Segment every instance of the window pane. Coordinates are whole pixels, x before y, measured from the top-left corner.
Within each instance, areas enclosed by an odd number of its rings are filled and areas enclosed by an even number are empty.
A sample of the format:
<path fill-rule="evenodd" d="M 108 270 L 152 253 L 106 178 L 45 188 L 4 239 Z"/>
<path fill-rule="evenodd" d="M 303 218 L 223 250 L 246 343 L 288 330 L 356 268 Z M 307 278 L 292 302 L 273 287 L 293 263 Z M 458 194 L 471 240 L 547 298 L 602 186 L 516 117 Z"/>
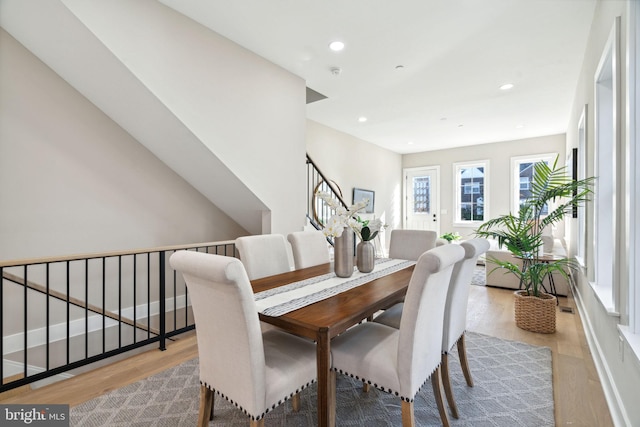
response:
<path fill-rule="evenodd" d="M 429 175 L 422 177 L 417 177 L 413 178 L 413 209 L 414 213 L 429 213 L 431 209 L 429 197 L 430 193 L 430 186 L 431 184 Z"/>
<path fill-rule="evenodd" d="M 484 182 L 485 168 L 482 164 L 473 165 L 459 166 L 457 175 L 459 194 L 458 217 L 460 221 L 484 221 Z"/>
<path fill-rule="evenodd" d="M 518 162 L 518 169 L 519 193 L 518 206 L 521 206 L 526 199 L 531 197 L 531 186 L 530 184 L 533 179 L 534 171 L 534 165 L 539 161 L 544 161 L 548 164 L 549 162 L 541 158 Z M 542 215 L 548 215 L 548 206 L 545 205 L 542 211 Z"/>
<path fill-rule="evenodd" d="M 520 184 L 519 201 L 519 205 L 522 205 L 525 199 L 529 198 L 531 195 L 530 186 L 526 185 L 524 188 L 521 182 L 526 181 L 528 185 L 531 180 L 533 176 L 534 167 L 533 169 L 534 162 L 522 162 L 519 166 L 519 177 L 521 185 Z"/>

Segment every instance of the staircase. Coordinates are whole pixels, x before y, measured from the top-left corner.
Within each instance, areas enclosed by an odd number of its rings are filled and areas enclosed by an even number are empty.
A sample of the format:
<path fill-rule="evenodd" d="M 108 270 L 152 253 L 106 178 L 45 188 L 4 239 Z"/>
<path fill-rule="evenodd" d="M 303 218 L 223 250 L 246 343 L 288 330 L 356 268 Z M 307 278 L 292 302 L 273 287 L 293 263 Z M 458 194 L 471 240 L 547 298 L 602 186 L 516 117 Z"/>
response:
<path fill-rule="evenodd" d="M 306 158 L 307 172 L 307 208 L 306 217 L 310 224 L 317 230 L 321 230 L 326 222 L 334 213 L 332 209 L 328 207 L 325 201 L 315 196 L 319 191 L 331 194 L 332 198 L 338 201 L 344 208 L 348 207 L 344 200 L 341 192 L 334 182 L 326 178 L 318 168 L 311 158 L 307 154 Z"/>

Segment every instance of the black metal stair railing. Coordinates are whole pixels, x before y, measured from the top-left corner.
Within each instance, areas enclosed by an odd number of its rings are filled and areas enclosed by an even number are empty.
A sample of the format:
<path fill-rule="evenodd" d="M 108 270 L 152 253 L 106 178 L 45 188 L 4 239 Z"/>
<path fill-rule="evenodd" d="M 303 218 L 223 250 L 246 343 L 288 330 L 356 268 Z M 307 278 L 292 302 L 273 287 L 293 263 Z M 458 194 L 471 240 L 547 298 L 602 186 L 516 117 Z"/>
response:
<path fill-rule="evenodd" d="M 236 257 L 234 240 L 112 253 L 107 253 L 29 260 L 0 262 L 1 287 L 0 292 L 0 329 L 3 338 L 0 342 L 0 353 L 4 357 L 0 366 L 0 393 L 66 372 L 141 347 L 156 343 L 161 350 L 166 349 L 166 339 L 195 328 L 186 285 L 181 276 L 168 266 L 168 258 L 177 250 L 185 249 Z"/>
<path fill-rule="evenodd" d="M 312 225 L 319 230 L 325 227 L 323 226 L 334 213 L 333 209 L 328 206 L 325 201 L 315 196 L 318 191 L 329 193 L 335 199 L 346 208 L 348 207 L 343 198 L 341 190 L 337 184 L 324 176 L 312 159 L 307 154 L 307 217 Z M 332 239 L 328 239 L 332 243 Z"/>

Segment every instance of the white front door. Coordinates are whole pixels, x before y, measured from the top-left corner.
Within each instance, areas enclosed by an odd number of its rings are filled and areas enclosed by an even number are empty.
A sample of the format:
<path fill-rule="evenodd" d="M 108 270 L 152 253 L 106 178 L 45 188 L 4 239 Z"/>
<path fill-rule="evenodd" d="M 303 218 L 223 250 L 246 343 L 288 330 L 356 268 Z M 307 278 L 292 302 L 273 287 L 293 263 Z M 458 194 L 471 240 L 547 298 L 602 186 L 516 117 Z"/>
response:
<path fill-rule="evenodd" d="M 432 230 L 439 234 L 439 171 L 439 167 L 427 167 L 404 169 L 404 221 L 403 228 L 408 229 Z"/>

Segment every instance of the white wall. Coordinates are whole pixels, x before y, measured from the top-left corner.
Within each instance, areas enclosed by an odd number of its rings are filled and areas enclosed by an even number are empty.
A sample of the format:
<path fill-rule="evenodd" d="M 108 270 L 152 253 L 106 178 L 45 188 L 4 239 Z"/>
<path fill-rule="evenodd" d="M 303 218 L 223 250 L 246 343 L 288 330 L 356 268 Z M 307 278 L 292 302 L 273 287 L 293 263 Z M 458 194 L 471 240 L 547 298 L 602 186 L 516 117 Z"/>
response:
<path fill-rule="evenodd" d="M 536 154 L 559 153 L 560 161 L 564 165 L 565 153 L 565 135 L 553 135 L 548 136 L 512 141 L 501 142 L 411 154 L 403 155 L 402 168 L 409 168 L 440 165 L 440 210 L 444 209 L 448 213 L 439 215 L 441 222 L 440 227 L 441 233 L 458 231 L 463 237 L 472 235 L 476 227 L 458 227 L 453 225 L 455 208 L 454 163 L 482 160 L 488 160 L 489 177 L 488 196 L 489 217 L 495 217 L 508 213 L 511 209 L 510 205 L 511 157 Z M 556 235 L 564 235 L 561 226 L 556 231 Z"/>
<path fill-rule="evenodd" d="M 230 239 L 246 232 L 76 91 L 5 32 L 0 30 L 0 217 L 0 256 L 1 260 L 152 247 L 156 246 Z"/>
<path fill-rule="evenodd" d="M 335 181 L 341 188 L 345 202 L 349 204 L 353 202 L 352 196 L 354 187 L 375 191 L 375 217 L 383 219 L 385 224 L 389 225 L 384 234 L 383 239 L 384 246 L 388 248 L 388 237 L 390 230 L 401 226 L 401 205 L 402 183 L 401 155 L 382 148 L 320 124 L 307 119 L 307 152 L 327 179 Z"/>
<path fill-rule="evenodd" d="M 305 83 L 302 79 L 154 0 L 122 1 L 111 2 L 63 0 L 65 4 L 126 66 L 202 143 L 212 151 L 267 208 L 262 232 L 286 233 L 305 224 L 305 144 L 304 140 L 305 118 Z"/>
<path fill-rule="evenodd" d="M 625 274 L 620 274 L 617 284 L 620 288 L 619 305 L 620 316 L 609 313 L 600 302 L 584 273 L 577 275 L 577 285 L 576 294 L 594 359 L 601 375 L 604 390 L 610 403 L 610 409 L 616 425 L 640 426 L 640 407 L 637 402 L 640 391 L 640 363 L 618 331 L 618 324 L 628 324 L 629 285 Z M 594 88 L 594 78 L 598 64 L 608 38 L 616 16 L 621 16 L 620 54 L 621 58 L 620 141 L 617 174 L 620 180 L 616 210 L 618 214 L 617 219 L 619 225 L 614 240 L 619 245 L 612 255 L 617 272 L 623 273 L 626 268 L 628 237 L 624 231 L 624 214 L 626 210 L 624 194 L 626 189 L 624 178 L 626 174 L 623 150 L 627 127 L 625 111 L 626 98 L 626 51 L 628 1 L 607 0 L 599 2 L 596 10 L 580 78 L 578 83 L 571 116 L 567 132 L 567 149 L 578 146 L 578 122 L 584 106 L 588 104 L 587 131 L 587 176 L 595 175 Z M 592 203 L 587 208 L 587 229 L 586 242 L 593 242 L 594 237 L 593 226 L 594 211 Z M 587 269 L 592 269 L 594 265 L 593 247 L 587 244 Z M 577 245 L 576 233 L 572 233 L 571 245 Z M 577 220 L 572 220 L 570 227 L 577 228 Z M 630 219 L 637 222 L 637 218 Z"/>
<path fill-rule="evenodd" d="M 121 127 L 250 233 L 285 232 L 304 223 L 305 203 L 304 173 L 305 83 L 303 79 L 262 58 L 155 0 L 121 1 L 29 0 L 0 2 L 0 25 L 8 32 Z"/>

